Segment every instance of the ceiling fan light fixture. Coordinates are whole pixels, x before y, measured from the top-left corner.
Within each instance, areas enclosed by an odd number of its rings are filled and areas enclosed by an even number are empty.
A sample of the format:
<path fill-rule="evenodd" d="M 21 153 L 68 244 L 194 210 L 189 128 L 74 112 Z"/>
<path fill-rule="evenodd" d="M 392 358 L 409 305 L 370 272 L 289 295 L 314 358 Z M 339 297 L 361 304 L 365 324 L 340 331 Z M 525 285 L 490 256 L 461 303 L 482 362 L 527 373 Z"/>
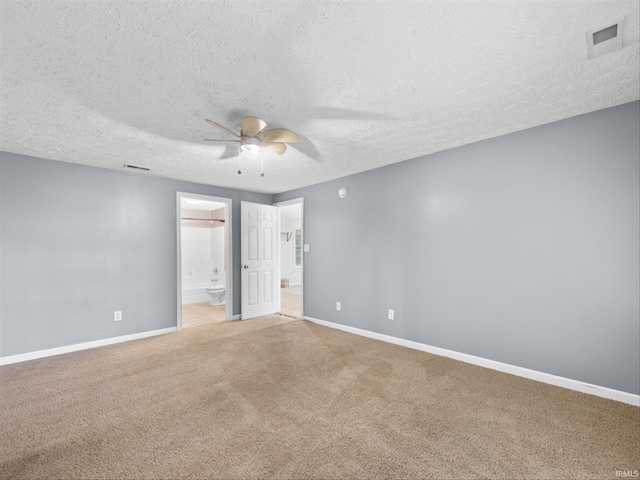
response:
<path fill-rule="evenodd" d="M 258 138 L 254 137 L 246 136 L 242 136 L 240 148 L 241 152 L 256 152 L 260 151 L 261 147 L 261 142 Z"/>
<path fill-rule="evenodd" d="M 261 149 L 259 145 L 251 144 L 246 144 L 241 146 L 241 150 L 244 152 L 257 152 Z"/>

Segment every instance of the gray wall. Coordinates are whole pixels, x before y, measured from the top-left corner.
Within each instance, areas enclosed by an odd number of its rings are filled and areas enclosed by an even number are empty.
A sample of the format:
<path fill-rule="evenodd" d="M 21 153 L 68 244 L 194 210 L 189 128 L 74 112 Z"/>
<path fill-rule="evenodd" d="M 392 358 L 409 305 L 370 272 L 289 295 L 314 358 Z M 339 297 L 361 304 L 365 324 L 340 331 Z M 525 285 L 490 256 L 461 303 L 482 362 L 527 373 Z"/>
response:
<path fill-rule="evenodd" d="M 114 171 L 40 159 L 0 152 L 0 357 L 176 326 L 177 297 L 176 252 L 176 191 L 232 198 L 234 250 L 234 313 L 240 313 L 240 200 L 272 204 L 272 196 L 182 182 L 133 173 Z M 123 310 L 123 321 L 113 322 L 114 310 Z"/>
<path fill-rule="evenodd" d="M 304 315 L 633 393 L 640 394 L 639 307 L 639 106 L 636 102 L 492 139 L 276 196 L 275 202 L 304 196 L 305 241 L 311 248 L 305 256 Z M 341 201 L 335 192 L 344 185 L 350 193 Z M 388 308 L 395 309 L 396 321 L 386 320 Z M 342 301 L 342 312 L 335 311 L 335 301 Z"/>

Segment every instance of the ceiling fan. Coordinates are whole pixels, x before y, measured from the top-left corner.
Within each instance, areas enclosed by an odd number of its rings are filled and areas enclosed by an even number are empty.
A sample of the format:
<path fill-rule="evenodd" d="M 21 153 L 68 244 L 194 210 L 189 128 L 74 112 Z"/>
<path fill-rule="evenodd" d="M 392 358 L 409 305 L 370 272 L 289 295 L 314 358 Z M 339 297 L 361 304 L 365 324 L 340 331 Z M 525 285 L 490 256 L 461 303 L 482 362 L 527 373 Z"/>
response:
<path fill-rule="evenodd" d="M 240 135 L 227 128 L 206 118 L 206 122 L 237 138 L 237 139 L 220 140 L 216 139 L 204 139 L 204 141 L 213 142 L 238 142 L 240 145 L 240 152 L 257 152 L 263 149 L 273 152 L 279 155 L 285 153 L 287 146 L 285 142 L 292 143 L 298 141 L 298 136 L 293 132 L 287 129 L 279 128 L 264 130 L 267 125 L 265 121 L 259 118 L 251 116 L 245 116 L 242 120 Z"/>

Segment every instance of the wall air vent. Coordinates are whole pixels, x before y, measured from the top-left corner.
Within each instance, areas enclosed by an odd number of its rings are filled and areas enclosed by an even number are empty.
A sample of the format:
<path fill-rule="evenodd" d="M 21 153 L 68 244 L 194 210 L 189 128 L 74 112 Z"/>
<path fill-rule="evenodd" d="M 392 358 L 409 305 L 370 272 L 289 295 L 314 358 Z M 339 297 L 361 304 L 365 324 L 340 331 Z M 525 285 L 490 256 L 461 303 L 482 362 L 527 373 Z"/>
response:
<path fill-rule="evenodd" d="M 124 167 L 131 169 L 133 169 L 143 171 L 150 171 L 150 168 L 145 167 L 141 166 L 134 165 L 128 164 L 124 164 Z"/>
<path fill-rule="evenodd" d="M 618 50 L 622 48 L 622 37 L 624 20 L 620 20 L 619 22 L 601 29 L 587 31 L 586 35 L 587 45 L 587 58 L 590 59 Z"/>

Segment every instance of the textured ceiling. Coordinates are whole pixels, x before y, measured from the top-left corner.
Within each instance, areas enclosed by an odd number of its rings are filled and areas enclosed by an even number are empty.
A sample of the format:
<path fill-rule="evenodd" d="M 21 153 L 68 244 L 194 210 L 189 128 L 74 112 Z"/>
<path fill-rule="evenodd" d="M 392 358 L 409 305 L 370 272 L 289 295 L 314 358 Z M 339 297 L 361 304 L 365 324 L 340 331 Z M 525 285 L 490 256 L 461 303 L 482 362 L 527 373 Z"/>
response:
<path fill-rule="evenodd" d="M 69 162 L 122 170 L 125 163 L 149 167 L 153 175 L 262 192 L 280 192 L 639 99 L 639 1 L 383 1 L 142 1 L 48 1 L 0 0 L 1 16 L 0 150 Z M 257 158 L 240 156 L 242 175 L 237 175 L 239 158 L 223 158 L 230 153 L 224 146 L 203 143 L 203 138 L 225 138 L 225 134 L 205 123 L 206 117 L 237 131 L 243 115 L 260 116 L 272 127 L 288 127 L 302 138 L 282 156 L 264 154 L 265 178 L 260 177 Z M 625 17 L 623 50 L 587 61 L 585 31 L 607 26 Z"/>

